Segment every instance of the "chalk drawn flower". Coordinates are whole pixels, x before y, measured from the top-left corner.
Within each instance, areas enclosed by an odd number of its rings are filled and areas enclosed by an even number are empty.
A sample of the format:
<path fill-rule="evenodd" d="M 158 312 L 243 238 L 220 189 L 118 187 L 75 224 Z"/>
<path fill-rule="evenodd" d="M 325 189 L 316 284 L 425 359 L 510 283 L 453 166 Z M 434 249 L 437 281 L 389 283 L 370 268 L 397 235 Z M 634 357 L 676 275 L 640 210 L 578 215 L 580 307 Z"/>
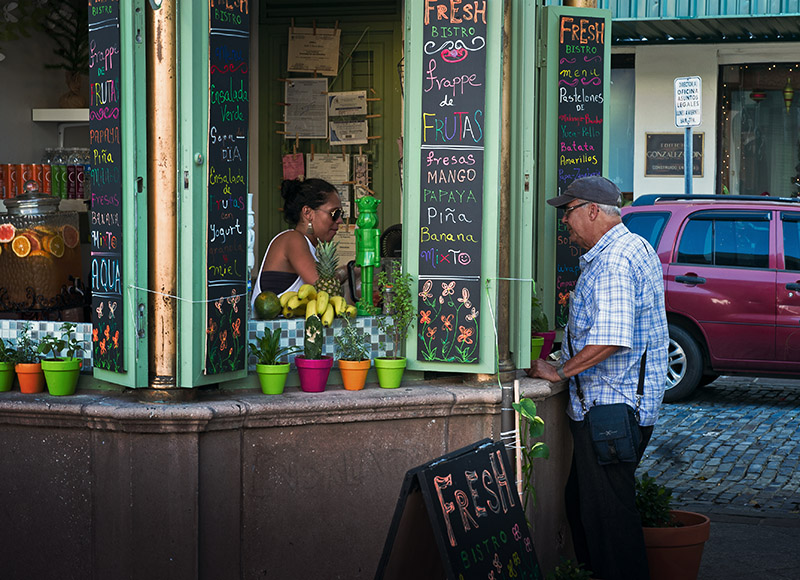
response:
<path fill-rule="evenodd" d="M 102 355 L 107 353 L 106 345 L 106 341 L 105 339 L 101 341 L 100 341 L 99 345 L 100 349 L 100 354 Z"/>
<path fill-rule="evenodd" d="M 103 314 L 104 305 L 105 303 L 103 302 L 102 301 L 96 309 L 96 312 L 98 316 L 98 318 L 102 318 Z"/>
<path fill-rule="evenodd" d="M 432 288 L 432 280 L 426 280 L 423 286 L 422 292 L 418 294 L 423 300 L 428 300 L 434 296 L 429 292 Z"/>
<path fill-rule="evenodd" d="M 457 299 L 457 301 L 462 303 L 468 310 L 472 305 L 469 299 L 470 295 L 469 291 L 466 287 L 462 287 L 462 297 Z"/>
<path fill-rule="evenodd" d="M 454 281 L 453 281 L 448 284 L 443 282 L 442 285 L 442 296 L 444 296 L 453 295 L 456 282 Z"/>
<path fill-rule="evenodd" d="M 461 334 L 457 337 L 457 342 L 460 342 L 468 344 L 473 344 L 471 337 L 473 333 L 474 329 L 472 328 L 467 328 L 463 326 L 459 325 L 459 331 Z"/>
<path fill-rule="evenodd" d="M 224 351 L 227 347 L 227 329 L 221 332 L 220 338 L 221 342 L 220 347 L 220 351 Z"/>
<path fill-rule="evenodd" d="M 432 339 L 435 338 L 436 331 L 438 330 L 438 327 L 430 327 L 427 329 L 427 333 L 428 337 Z"/>
<path fill-rule="evenodd" d="M 222 314 L 222 310 L 223 298 L 221 298 L 217 301 L 216 301 L 215 305 L 219 312 Z"/>
<path fill-rule="evenodd" d="M 429 310 L 425 311 L 420 311 L 420 319 L 419 323 L 422 324 L 428 324 L 432 321 L 431 320 L 430 316 L 432 311 Z"/>
<path fill-rule="evenodd" d="M 104 335 L 106 339 L 106 340 L 110 339 L 110 325 L 107 324 L 104 331 Z"/>
<path fill-rule="evenodd" d="M 447 316 L 443 315 L 440 316 L 441 320 L 442 320 L 443 326 L 446 330 L 451 331 L 453 330 L 452 321 L 454 317 L 452 313 L 448 315 Z"/>
<path fill-rule="evenodd" d="M 479 313 L 474 307 L 471 309 L 471 313 L 466 315 L 466 320 L 470 321 L 474 321 L 477 317 Z"/>
<path fill-rule="evenodd" d="M 99 330 L 98 328 L 94 328 L 92 332 L 92 341 L 94 342 L 98 342 L 99 338 Z"/>
<path fill-rule="evenodd" d="M 113 344 L 114 344 L 114 348 L 119 348 L 119 332 L 117 329 L 114 334 L 112 338 Z"/>
<path fill-rule="evenodd" d="M 237 318 L 232 325 L 233 331 L 233 338 L 237 338 L 241 333 L 240 334 L 241 319 Z"/>
<path fill-rule="evenodd" d="M 238 303 L 241 297 L 237 295 L 236 290 L 234 289 L 232 290 L 232 294 L 229 298 L 228 296 L 227 302 L 233 306 L 233 308 L 234 312 L 238 313 Z"/>

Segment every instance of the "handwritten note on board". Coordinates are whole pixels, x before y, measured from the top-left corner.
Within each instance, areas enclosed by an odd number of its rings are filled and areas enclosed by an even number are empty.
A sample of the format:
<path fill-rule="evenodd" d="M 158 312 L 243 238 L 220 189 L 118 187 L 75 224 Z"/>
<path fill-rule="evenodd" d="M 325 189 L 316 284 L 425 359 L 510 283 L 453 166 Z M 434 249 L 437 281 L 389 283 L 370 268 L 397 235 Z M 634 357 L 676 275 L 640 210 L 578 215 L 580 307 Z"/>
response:
<path fill-rule="evenodd" d="M 209 63 L 210 82 L 209 93 L 207 276 L 206 375 L 245 369 L 246 354 L 247 254 L 246 224 L 249 100 L 249 15 L 247 3 L 221 3 L 210 0 Z"/>
<path fill-rule="evenodd" d="M 456 10 L 449 0 L 433 0 L 426 3 L 423 26 L 423 68 L 419 252 L 419 301 L 417 349 L 419 360 L 455 363 L 476 363 L 479 357 L 479 316 L 481 284 L 484 142 L 484 125 L 486 62 L 487 1 L 477 2 Z"/>
<path fill-rule="evenodd" d="M 115 372 L 124 372 L 123 346 L 124 304 L 122 298 L 122 251 L 123 247 L 122 228 L 123 223 L 122 206 L 121 85 L 120 0 L 97 1 L 89 0 L 90 94 L 90 129 L 92 200 L 89 216 L 91 231 L 91 262 L 92 316 L 93 332 L 92 347 L 94 367 Z"/>
<path fill-rule="evenodd" d="M 562 14 L 559 25 L 558 76 L 558 171 L 557 182 L 559 195 L 573 180 L 583 177 L 601 174 L 603 165 L 603 122 L 605 47 L 605 19 Z M 561 222 L 562 210 L 558 214 L 556 254 L 556 290 L 555 321 L 557 327 L 564 327 L 568 321 L 568 294 L 575 286 L 579 273 L 578 259 L 582 251 L 577 245 L 571 243 L 566 228 Z"/>

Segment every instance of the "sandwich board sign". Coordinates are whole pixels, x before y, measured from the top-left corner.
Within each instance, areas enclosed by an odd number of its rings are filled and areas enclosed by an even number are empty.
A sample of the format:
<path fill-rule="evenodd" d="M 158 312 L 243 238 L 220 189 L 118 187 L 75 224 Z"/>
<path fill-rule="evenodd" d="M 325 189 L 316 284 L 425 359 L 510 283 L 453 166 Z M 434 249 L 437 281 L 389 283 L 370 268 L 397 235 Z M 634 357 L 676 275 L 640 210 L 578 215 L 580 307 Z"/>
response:
<path fill-rule="evenodd" d="M 675 122 L 676 127 L 693 127 L 701 125 L 702 82 L 700 76 L 691 76 L 689 77 L 679 77 L 674 79 Z"/>
<path fill-rule="evenodd" d="M 514 476 L 503 444 L 487 438 L 410 470 L 406 474 L 376 575 L 376 580 L 407 580 L 413 578 L 460 580 L 513 578 L 517 580 L 539 580 L 542 576 L 519 495 L 514 484 Z"/>

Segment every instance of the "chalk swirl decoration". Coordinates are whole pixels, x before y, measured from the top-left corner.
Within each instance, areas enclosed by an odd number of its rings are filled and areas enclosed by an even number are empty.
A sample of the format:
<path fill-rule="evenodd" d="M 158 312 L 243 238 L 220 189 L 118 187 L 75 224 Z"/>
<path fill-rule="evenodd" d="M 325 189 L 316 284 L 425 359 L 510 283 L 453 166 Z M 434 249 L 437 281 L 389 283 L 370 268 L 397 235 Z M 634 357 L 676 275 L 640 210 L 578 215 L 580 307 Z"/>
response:
<path fill-rule="evenodd" d="M 460 62 L 467 58 L 469 52 L 478 51 L 484 48 L 486 43 L 483 37 L 477 36 L 471 39 L 471 46 L 467 47 L 462 40 L 453 41 L 449 40 L 438 46 L 434 41 L 428 41 L 424 46 L 424 50 L 425 54 L 430 55 L 440 53 L 441 58 L 448 63 L 455 63 Z"/>

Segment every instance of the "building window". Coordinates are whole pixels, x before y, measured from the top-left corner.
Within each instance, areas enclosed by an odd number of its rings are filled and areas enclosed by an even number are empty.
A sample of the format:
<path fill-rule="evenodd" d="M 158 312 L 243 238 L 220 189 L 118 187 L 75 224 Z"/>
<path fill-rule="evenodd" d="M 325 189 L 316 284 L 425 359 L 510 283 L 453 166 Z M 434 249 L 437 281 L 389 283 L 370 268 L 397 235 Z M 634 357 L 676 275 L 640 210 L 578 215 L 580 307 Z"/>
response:
<path fill-rule="evenodd" d="M 785 63 L 771 64 L 750 64 L 721 66 L 721 111 L 720 120 L 718 193 L 790 197 L 797 196 L 800 189 L 799 123 L 800 119 L 800 97 L 796 98 L 793 93 L 800 88 L 800 64 Z"/>

